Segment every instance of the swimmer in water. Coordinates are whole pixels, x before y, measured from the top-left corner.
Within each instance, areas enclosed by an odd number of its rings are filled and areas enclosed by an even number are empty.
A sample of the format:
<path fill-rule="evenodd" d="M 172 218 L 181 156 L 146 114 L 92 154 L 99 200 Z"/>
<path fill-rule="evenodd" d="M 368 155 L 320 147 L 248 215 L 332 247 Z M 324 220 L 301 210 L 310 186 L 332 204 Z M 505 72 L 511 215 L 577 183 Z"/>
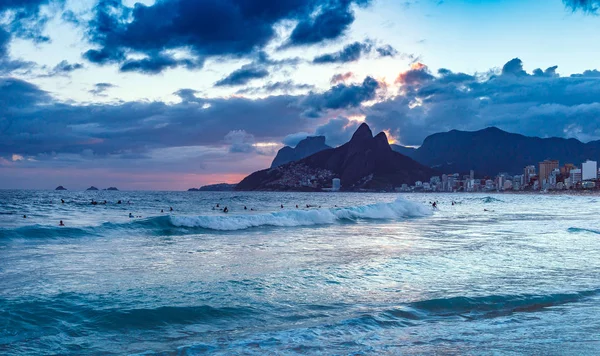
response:
<path fill-rule="evenodd" d="M 129 213 L 129 218 L 134 218 L 133 214 L 131 213 Z"/>
<path fill-rule="evenodd" d="M 174 208 L 170 207 L 170 211 L 173 211 L 173 209 Z"/>
<path fill-rule="evenodd" d="M 219 202 L 218 204 L 217 202 L 216 207 L 219 208 L 220 206 Z"/>
<path fill-rule="evenodd" d="M 226 206 L 223 210 L 224 213 L 228 213 L 228 211 L 229 211 L 227 207 Z"/>
<path fill-rule="evenodd" d="M 65 203 L 64 199 L 61 199 L 61 204 L 64 204 Z"/>
<path fill-rule="evenodd" d="M 62 220 L 60 220 L 59 225 L 60 226 L 65 226 Z"/>
<path fill-rule="evenodd" d="M 298 205 L 296 205 L 297 210 L 298 209 Z"/>
<path fill-rule="evenodd" d="M 244 210 L 247 210 L 247 208 L 248 207 L 244 206 Z"/>
<path fill-rule="evenodd" d="M 438 203 L 434 202 L 433 201 L 432 206 L 434 209 L 437 208 L 437 204 Z"/>
<path fill-rule="evenodd" d="M 164 213 L 164 211 L 165 210 L 161 209 L 161 213 Z"/>
<path fill-rule="evenodd" d="M 284 207 L 282 203 L 281 208 L 282 210 Z"/>
<path fill-rule="evenodd" d="M 118 200 L 117 204 L 122 204 L 122 201 L 120 200 Z"/>
<path fill-rule="evenodd" d="M 28 217 L 25 215 L 23 215 L 23 218 L 26 219 Z"/>

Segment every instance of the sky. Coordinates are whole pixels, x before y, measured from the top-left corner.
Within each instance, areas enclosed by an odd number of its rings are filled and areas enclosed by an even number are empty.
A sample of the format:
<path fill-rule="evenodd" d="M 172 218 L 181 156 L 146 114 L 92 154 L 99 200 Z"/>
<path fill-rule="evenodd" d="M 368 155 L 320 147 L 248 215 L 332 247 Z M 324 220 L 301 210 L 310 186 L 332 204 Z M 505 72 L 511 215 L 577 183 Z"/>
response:
<path fill-rule="evenodd" d="M 585 142 L 600 139 L 600 50 L 600 0 L 155 0 L 0 0 L 0 189 L 54 189 L 58 184 L 74 190 L 95 186 L 101 188 L 115 186 L 123 190 L 181 190 L 220 182 L 235 183 L 254 171 L 268 167 L 279 149 L 312 135 L 323 135 L 331 147 L 345 143 L 360 123 L 367 122 L 375 132 L 386 131 L 390 142 L 418 147 L 428 135 L 455 129 L 472 131 L 491 126 L 530 136 L 575 138 Z"/>

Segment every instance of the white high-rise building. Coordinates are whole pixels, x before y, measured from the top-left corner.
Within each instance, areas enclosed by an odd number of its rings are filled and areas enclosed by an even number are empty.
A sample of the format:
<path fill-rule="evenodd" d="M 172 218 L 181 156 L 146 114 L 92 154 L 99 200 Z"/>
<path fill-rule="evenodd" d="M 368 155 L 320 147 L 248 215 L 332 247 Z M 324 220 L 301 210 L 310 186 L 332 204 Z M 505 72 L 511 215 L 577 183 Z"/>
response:
<path fill-rule="evenodd" d="M 332 181 L 332 191 L 339 191 L 341 188 L 341 180 L 338 178 L 334 178 Z"/>
<path fill-rule="evenodd" d="M 580 169 L 572 169 L 570 172 L 571 184 L 574 185 L 581 181 L 582 179 L 582 170 Z"/>
<path fill-rule="evenodd" d="M 586 162 L 582 163 L 582 179 L 583 181 L 588 180 L 596 180 L 598 176 L 597 170 L 598 172 L 598 170 L 596 161 L 592 161 L 588 160 Z"/>

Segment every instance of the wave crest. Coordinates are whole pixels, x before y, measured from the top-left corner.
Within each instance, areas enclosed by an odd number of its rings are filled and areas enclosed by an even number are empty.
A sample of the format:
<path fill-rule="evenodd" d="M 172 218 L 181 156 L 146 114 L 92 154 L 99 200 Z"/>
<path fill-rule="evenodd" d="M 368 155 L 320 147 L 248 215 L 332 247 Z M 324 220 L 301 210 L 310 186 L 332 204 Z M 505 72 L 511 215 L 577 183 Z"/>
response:
<path fill-rule="evenodd" d="M 170 222 L 176 227 L 199 228 L 214 230 L 232 231 L 264 226 L 285 227 L 321 225 L 334 223 L 345 220 L 370 219 L 399 219 L 430 216 L 432 213 L 431 209 L 422 204 L 398 198 L 395 202 L 387 203 L 380 203 L 362 206 L 339 208 L 326 208 L 310 210 L 288 210 L 263 214 L 229 215 L 181 216 L 170 216 Z"/>

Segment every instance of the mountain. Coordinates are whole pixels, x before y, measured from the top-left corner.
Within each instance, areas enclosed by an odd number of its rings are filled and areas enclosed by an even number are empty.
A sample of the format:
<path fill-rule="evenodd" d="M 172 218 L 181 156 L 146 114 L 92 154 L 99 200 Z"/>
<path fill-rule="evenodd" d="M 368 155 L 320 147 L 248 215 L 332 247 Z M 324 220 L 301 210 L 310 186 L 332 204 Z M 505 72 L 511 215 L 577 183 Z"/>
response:
<path fill-rule="evenodd" d="M 68 190 L 62 186 L 57 186 L 59 187 L 55 188 L 55 190 L 60 191 Z"/>
<path fill-rule="evenodd" d="M 472 132 L 454 130 L 447 132 L 434 134 L 426 138 L 421 146 L 411 155 L 416 161 L 445 173 L 466 173 L 473 168 L 477 176 L 493 176 L 501 172 L 507 172 L 513 174 L 522 173 L 525 166 L 530 165 L 537 165 L 546 159 L 552 159 L 559 160 L 560 164 L 569 163 L 579 164 L 587 159 L 600 160 L 600 141 L 593 141 L 586 144 L 575 139 L 530 137 L 518 134 L 510 133 L 494 127 Z"/>
<path fill-rule="evenodd" d="M 118 191 L 118 188 L 114 187 L 110 187 L 104 190 L 108 191 Z"/>
<path fill-rule="evenodd" d="M 270 167 L 274 168 L 285 164 L 291 162 L 299 160 L 321 151 L 332 148 L 325 144 L 325 136 L 314 136 L 312 137 L 308 137 L 299 142 L 294 149 L 293 147 L 286 146 L 279 150 Z"/>
<path fill-rule="evenodd" d="M 348 191 L 365 189 L 370 190 L 390 190 L 402 184 L 413 184 L 418 180 L 427 180 L 437 172 L 418 163 L 409 157 L 393 151 L 388 142 L 386 135 L 382 132 L 374 137 L 368 125 L 363 123 L 357 130 L 349 142 L 339 147 L 321 151 L 303 159 L 277 167 L 256 172 L 248 176 L 238 184 L 236 190 L 319 190 L 323 187 L 331 186 L 331 180 L 336 177 L 341 179 L 342 190 Z"/>
<path fill-rule="evenodd" d="M 92 186 L 89 188 L 85 190 L 89 191 L 98 191 L 99 189 L 93 186 Z"/>

